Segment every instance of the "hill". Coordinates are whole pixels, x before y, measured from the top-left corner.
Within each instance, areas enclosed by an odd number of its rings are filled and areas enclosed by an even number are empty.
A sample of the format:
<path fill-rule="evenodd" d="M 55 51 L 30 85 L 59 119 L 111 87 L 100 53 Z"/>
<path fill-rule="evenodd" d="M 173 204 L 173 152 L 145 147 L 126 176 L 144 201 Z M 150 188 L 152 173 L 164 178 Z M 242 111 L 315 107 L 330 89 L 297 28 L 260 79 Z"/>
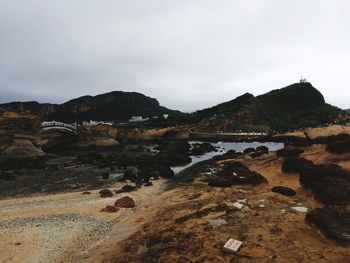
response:
<path fill-rule="evenodd" d="M 198 111 L 192 114 L 189 121 L 193 123 L 198 123 L 197 129 L 201 130 L 212 131 L 216 130 L 225 131 L 245 130 L 252 131 L 280 130 L 307 127 L 312 127 L 334 121 L 342 111 L 335 107 L 326 103 L 322 94 L 309 83 L 296 83 L 281 89 L 274 90 L 268 93 L 255 97 L 251 94 L 247 93 L 235 99 L 210 108 Z"/>
<path fill-rule="evenodd" d="M 160 116 L 158 115 L 168 114 L 172 116 L 178 116 L 183 114 L 179 111 L 171 110 L 161 106 L 157 100 L 136 92 L 130 92 L 114 91 L 112 92 L 94 96 L 85 96 L 74 99 L 71 100 L 62 104 L 52 104 L 46 103 L 42 104 L 34 101 L 28 102 L 13 102 L 4 104 L 0 104 L 0 107 L 10 111 L 23 112 L 29 111 L 32 114 L 38 115 L 44 120 L 54 120 L 68 122 L 90 120 L 102 120 L 106 121 L 110 120 L 127 121 L 131 116 L 138 115 L 145 117 Z"/>

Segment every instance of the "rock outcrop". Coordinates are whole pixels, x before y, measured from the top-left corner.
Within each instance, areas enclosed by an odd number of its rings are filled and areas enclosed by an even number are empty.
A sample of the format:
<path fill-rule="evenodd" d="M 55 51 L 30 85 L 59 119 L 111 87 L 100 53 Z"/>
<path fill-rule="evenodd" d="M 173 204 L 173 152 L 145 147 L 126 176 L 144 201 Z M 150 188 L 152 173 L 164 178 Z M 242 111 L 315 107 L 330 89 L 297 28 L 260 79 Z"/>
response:
<path fill-rule="evenodd" d="M 36 164 L 40 164 L 40 161 L 36 162 L 39 157 L 45 155 L 41 148 L 42 144 L 41 137 L 41 122 L 38 117 L 31 115 L 19 114 L 2 110 L 0 114 L 0 161 L 2 169 L 12 169 L 24 168 L 27 164 L 31 167 L 35 168 Z"/>
<path fill-rule="evenodd" d="M 126 197 L 123 197 L 119 199 L 115 202 L 114 206 L 118 208 L 131 208 L 136 206 L 134 205 L 136 205 L 134 200 L 130 197 L 128 196 L 124 196 Z"/>
<path fill-rule="evenodd" d="M 283 186 L 276 186 L 271 189 L 271 191 L 277 193 L 287 196 L 295 196 L 296 194 L 296 193 L 293 189 Z"/>
<path fill-rule="evenodd" d="M 266 178 L 260 174 L 249 170 L 246 166 L 239 162 L 234 162 L 224 166 L 221 172 L 219 172 L 216 176 L 209 178 L 208 183 L 209 186 L 222 187 L 229 187 L 233 185 L 249 184 L 256 185 L 262 183 L 267 182 Z"/>
<path fill-rule="evenodd" d="M 293 146 L 289 145 L 291 146 L 287 146 L 282 149 L 278 150 L 276 153 L 277 157 L 286 157 L 284 158 L 291 157 L 296 157 L 303 153 L 304 151 L 301 149 L 297 147 Z"/>
<path fill-rule="evenodd" d="M 314 225 L 318 228 L 328 237 L 334 239 L 338 242 L 343 245 L 350 245 L 350 211 L 338 208 L 330 207 L 325 207 L 323 208 L 318 208 L 311 211 L 306 215 L 306 221 Z"/>
<path fill-rule="evenodd" d="M 298 157 L 292 157 L 284 160 L 282 166 L 282 172 L 287 173 L 299 173 L 308 168 L 312 168 L 314 164 L 313 163 L 313 162 L 308 160 L 304 158 Z"/>
<path fill-rule="evenodd" d="M 350 172 L 337 165 L 333 164 L 328 164 L 324 165 L 319 165 L 308 168 L 301 171 L 299 180 L 301 185 L 306 188 L 312 191 L 314 195 L 314 198 L 322 202 L 327 205 L 339 205 L 348 204 L 350 201 Z"/>

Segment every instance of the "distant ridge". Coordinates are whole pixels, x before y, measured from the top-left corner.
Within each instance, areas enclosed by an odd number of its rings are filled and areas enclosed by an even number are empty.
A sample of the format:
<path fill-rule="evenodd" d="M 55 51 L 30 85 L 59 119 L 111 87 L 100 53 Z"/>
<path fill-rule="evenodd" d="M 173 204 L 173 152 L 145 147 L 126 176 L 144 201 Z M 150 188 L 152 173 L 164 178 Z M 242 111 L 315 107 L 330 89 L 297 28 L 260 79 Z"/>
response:
<path fill-rule="evenodd" d="M 160 116 L 158 115 L 168 114 L 172 116 L 178 116 L 184 114 L 179 111 L 173 110 L 160 106 L 159 102 L 155 99 L 136 92 L 113 91 L 95 96 L 85 96 L 70 100 L 62 104 L 39 103 L 35 101 L 23 102 L 15 102 L 0 104 L 0 108 L 3 108 L 9 111 L 23 112 L 28 111 L 32 114 L 37 115 L 44 120 L 54 120 L 68 122 L 94 120 L 111 120 L 124 121 L 128 120 L 130 116 L 139 115 L 145 117 Z"/>
<path fill-rule="evenodd" d="M 195 112 L 190 117 L 192 123 L 197 123 L 197 129 L 210 132 L 217 131 L 231 131 L 235 130 L 256 131 L 279 130 L 308 127 L 312 127 L 334 121 L 342 111 L 338 108 L 326 103 L 322 94 L 308 82 L 296 83 L 281 89 L 277 89 L 262 95 L 254 97 L 252 94 L 247 93 L 233 100 L 217 105 L 213 107 Z"/>

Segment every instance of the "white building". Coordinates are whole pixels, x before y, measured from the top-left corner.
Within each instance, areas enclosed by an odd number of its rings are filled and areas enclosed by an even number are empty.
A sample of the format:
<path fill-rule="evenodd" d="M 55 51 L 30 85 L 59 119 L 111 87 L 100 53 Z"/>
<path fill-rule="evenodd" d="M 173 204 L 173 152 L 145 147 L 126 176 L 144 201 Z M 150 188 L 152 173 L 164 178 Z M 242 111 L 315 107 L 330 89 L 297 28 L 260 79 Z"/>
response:
<path fill-rule="evenodd" d="M 131 119 L 130 117 L 129 122 L 142 122 L 147 121 L 150 119 L 148 118 L 144 118 L 141 116 L 131 116 Z"/>

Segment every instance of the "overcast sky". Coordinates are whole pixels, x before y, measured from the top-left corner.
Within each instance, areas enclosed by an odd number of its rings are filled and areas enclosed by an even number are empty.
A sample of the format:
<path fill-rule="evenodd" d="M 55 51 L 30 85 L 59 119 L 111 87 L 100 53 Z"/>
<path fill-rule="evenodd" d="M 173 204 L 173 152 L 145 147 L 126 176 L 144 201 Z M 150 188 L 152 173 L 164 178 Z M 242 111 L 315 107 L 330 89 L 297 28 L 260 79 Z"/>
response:
<path fill-rule="evenodd" d="M 343 108 L 350 108 L 350 1 L 344 0 L 192 0 L 0 0 L 0 102 L 19 100 L 33 100 L 60 103 L 72 98 L 84 95 L 94 95 L 114 90 L 136 91 L 158 99 L 163 106 L 186 111 L 192 111 L 232 99 L 246 92 L 256 95 L 297 82 L 302 75 L 324 94 L 327 102 Z"/>

